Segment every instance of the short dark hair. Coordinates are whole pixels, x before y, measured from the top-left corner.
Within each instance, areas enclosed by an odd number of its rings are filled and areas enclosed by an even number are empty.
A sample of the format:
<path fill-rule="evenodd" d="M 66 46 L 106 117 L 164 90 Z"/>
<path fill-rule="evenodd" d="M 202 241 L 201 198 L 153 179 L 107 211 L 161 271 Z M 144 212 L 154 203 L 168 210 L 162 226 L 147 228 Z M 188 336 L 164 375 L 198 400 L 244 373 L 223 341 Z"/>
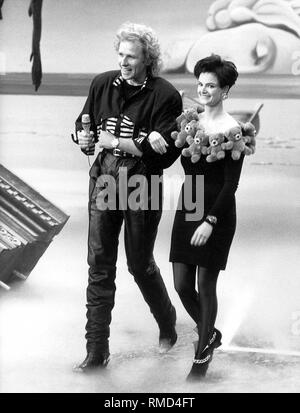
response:
<path fill-rule="evenodd" d="M 226 86 L 232 87 L 235 83 L 238 76 L 237 68 L 234 63 L 228 60 L 223 60 L 219 55 L 213 54 L 212 55 L 202 59 L 197 62 L 194 68 L 194 76 L 198 79 L 201 73 L 207 72 L 215 74 L 218 80 L 220 87 L 222 88 Z"/>

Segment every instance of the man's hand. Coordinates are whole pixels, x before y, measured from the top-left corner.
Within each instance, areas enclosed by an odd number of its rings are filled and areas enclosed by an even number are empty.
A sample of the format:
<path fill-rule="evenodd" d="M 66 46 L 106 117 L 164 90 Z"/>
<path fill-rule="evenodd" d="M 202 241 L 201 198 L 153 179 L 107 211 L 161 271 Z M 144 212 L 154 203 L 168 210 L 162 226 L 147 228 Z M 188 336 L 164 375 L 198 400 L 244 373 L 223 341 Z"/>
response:
<path fill-rule="evenodd" d="M 88 134 L 83 130 L 77 132 L 78 142 L 80 148 L 86 151 L 93 152 L 95 148 L 94 135 L 94 134 L 92 131 Z"/>
<path fill-rule="evenodd" d="M 98 140 L 100 148 L 112 149 L 112 141 L 115 137 L 114 135 L 109 132 L 101 130 Z"/>
<path fill-rule="evenodd" d="M 213 229 L 212 225 L 208 224 L 207 222 L 203 222 L 202 224 L 198 226 L 193 235 L 191 239 L 191 245 L 196 246 L 201 246 L 205 245 L 211 234 Z"/>
<path fill-rule="evenodd" d="M 154 131 L 150 133 L 148 137 L 148 140 L 151 146 L 154 151 L 160 154 L 163 154 L 167 152 L 167 149 L 166 149 L 169 145 L 161 135 L 161 134 L 155 131 Z"/>

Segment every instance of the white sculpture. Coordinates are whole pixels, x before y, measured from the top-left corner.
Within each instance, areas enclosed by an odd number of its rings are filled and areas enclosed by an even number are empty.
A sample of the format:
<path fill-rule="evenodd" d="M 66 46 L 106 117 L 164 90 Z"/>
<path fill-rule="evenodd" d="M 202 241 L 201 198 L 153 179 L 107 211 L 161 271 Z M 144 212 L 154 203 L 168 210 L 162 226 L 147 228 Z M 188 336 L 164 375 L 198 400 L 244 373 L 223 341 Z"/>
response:
<path fill-rule="evenodd" d="M 209 7 L 206 23 L 208 31 L 204 34 L 197 38 L 196 33 L 193 41 L 180 39 L 176 41 L 172 40 L 172 46 L 164 56 L 164 70 L 185 70 L 192 72 L 195 64 L 198 60 L 213 53 L 219 54 L 224 58 L 235 62 L 240 73 L 292 74 L 292 68 L 295 63 L 295 59 L 299 58 L 300 44 L 300 0 L 217 0 Z"/>

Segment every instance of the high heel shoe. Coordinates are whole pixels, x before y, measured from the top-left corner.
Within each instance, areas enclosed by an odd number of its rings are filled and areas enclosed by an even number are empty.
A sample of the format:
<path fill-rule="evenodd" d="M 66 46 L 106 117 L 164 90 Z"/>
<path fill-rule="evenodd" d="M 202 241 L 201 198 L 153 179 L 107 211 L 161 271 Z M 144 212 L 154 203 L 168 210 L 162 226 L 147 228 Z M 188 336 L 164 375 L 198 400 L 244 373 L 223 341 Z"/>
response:
<path fill-rule="evenodd" d="M 209 338 L 208 346 L 210 346 L 213 350 L 221 346 L 222 344 L 221 340 L 222 338 L 222 334 L 218 329 L 214 328 L 213 331 L 213 333 L 210 339 Z M 195 352 L 196 353 L 198 345 L 198 341 L 193 341 Z M 198 332 L 197 328 L 195 328 L 195 331 Z"/>
<path fill-rule="evenodd" d="M 222 345 L 221 338 L 222 340 L 222 334 L 218 329 L 214 327 L 212 336 L 209 341 L 209 345 L 212 345 L 210 344 L 214 343 L 216 349 Z M 198 328 L 197 325 L 194 329 L 195 333 L 198 334 Z"/>
<path fill-rule="evenodd" d="M 208 367 L 212 357 L 209 346 L 207 346 L 201 354 L 199 358 L 196 357 L 194 358 L 192 367 L 186 379 L 188 381 L 194 381 L 201 380 L 201 378 L 205 377 Z"/>
<path fill-rule="evenodd" d="M 209 341 L 209 346 L 214 347 L 214 350 L 222 345 L 221 338 L 222 340 L 222 334 L 218 329 L 214 328 L 212 336 L 210 340 Z"/>
<path fill-rule="evenodd" d="M 193 381 L 198 380 L 205 377 L 209 364 L 212 360 L 213 356 L 213 353 L 215 349 L 221 346 L 222 333 L 218 329 L 214 328 L 213 333 L 208 343 L 208 344 L 202 352 L 200 357 L 198 358 L 195 356 L 191 370 L 187 377 L 187 381 Z M 198 341 L 193 342 L 196 355 L 197 353 L 198 345 Z"/>

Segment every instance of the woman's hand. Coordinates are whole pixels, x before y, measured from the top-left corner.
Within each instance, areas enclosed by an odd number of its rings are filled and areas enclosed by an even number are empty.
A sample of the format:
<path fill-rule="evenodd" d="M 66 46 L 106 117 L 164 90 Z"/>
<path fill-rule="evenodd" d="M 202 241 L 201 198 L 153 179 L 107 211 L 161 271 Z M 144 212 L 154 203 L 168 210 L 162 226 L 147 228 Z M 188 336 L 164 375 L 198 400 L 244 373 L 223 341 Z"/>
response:
<path fill-rule="evenodd" d="M 169 145 L 161 135 L 161 134 L 155 131 L 154 131 L 150 133 L 148 137 L 148 140 L 151 146 L 154 151 L 160 154 L 166 153 L 167 151 L 167 149 L 166 149 Z"/>
<path fill-rule="evenodd" d="M 201 246 L 205 245 L 211 234 L 213 229 L 212 225 L 206 222 L 203 222 L 202 224 L 198 226 L 193 235 L 191 239 L 191 245 L 196 246 Z"/>

